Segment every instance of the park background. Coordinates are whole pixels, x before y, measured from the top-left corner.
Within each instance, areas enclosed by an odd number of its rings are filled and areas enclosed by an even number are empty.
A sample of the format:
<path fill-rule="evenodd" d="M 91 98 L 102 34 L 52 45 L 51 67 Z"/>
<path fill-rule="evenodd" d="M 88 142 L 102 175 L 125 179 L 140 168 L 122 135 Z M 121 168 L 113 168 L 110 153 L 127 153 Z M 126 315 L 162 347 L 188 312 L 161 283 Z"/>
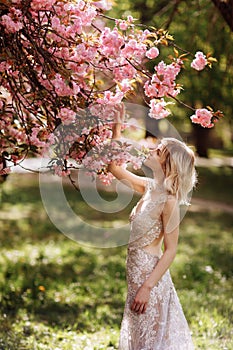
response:
<path fill-rule="evenodd" d="M 229 27 L 211 1 L 131 1 L 118 2 L 108 15 L 115 17 L 130 13 L 142 23 L 166 28 L 173 34 L 179 46 L 191 51 L 202 50 L 210 53 L 219 60 L 212 70 L 200 73 L 194 72 L 182 77 L 185 87 L 185 102 L 198 108 L 200 104 L 210 104 L 222 110 L 226 116 L 212 129 L 203 129 L 190 123 L 186 117 L 187 110 L 179 106 L 173 107 L 173 115 L 169 120 L 177 129 L 185 141 L 194 146 L 201 157 L 197 162 L 199 184 L 193 194 L 192 204 L 181 225 L 180 241 L 177 256 L 171 268 L 172 277 L 193 334 L 193 338 L 197 349 L 233 349 L 232 332 L 232 223 L 233 204 L 232 199 L 232 116 L 233 70 L 232 33 Z M 72 241 L 56 229 L 47 216 L 41 200 L 37 175 L 24 173 L 12 173 L 1 186 L 0 231 L 1 239 L 0 272 L 1 304 L 0 337 L 0 349 L 70 349 L 117 349 L 120 325 L 126 293 L 125 268 L 126 246 L 104 249 L 96 248 Z M 64 183 L 65 192 L 72 208 L 87 221 L 99 222 L 107 226 L 119 221 L 127 222 L 129 213 L 138 198 L 134 197 L 130 205 L 112 218 L 90 208 L 70 184 Z M 115 199 L 115 194 L 105 190 L 101 194 L 106 201 Z"/>

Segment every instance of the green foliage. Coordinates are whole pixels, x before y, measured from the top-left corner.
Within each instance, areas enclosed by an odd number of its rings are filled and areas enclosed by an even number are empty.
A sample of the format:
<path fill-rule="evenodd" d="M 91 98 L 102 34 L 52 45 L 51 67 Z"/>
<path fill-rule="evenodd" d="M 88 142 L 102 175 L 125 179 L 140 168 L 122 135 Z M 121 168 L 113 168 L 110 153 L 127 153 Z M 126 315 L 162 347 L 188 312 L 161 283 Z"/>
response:
<path fill-rule="evenodd" d="M 189 68 L 189 74 L 181 75 L 180 80 L 185 87 L 184 98 L 181 94 L 181 100 L 190 105 L 196 108 L 207 105 L 211 105 L 215 109 L 219 109 L 223 111 L 225 116 L 218 124 L 215 130 L 211 130 L 212 139 L 220 138 L 225 149 L 232 146 L 232 121 L 233 110 L 232 106 L 233 80 L 233 35 L 219 12 L 211 1 L 204 0 L 180 1 L 159 1 L 126 0 L 118 2 L 118 7 L 113 7 L 111 14 L 114 16 L 123 16 L 132 13 L 134 17 L 138 19 L 140 23 L 166 29 L 174 36 L 178 47 L 179 54 L 181 54 L 183 49 L 194 53 L 198 50 L 209 53 L 218 60 L 217 64 L 214 64 L 212 69 L 208 69 L 199 73 Z M 177 127 L 186 134 L 193 130 L 186 116 L 192 112 L 178 106 L 171 107 L 175 118 L 169 116 L 169 120 Z M 169 55 L 169 50 L 165 48 L 160 48 L 163 52 L 163 56 Z M 192 54 L 187 57 L 193 59 Z"/>
<path fill-rule="evenodd" d="M 3 200 L 0 216 L 2 227 L 0 234 L 1 242 L 0 269 L 0 349 L 15 350 L 71 350 L 84 350 L 117 349 L 119 333 L 126 293 L 125 269 L 126 247 L 99 249 L 75 243 L 57 231 L 47 218 L 39 196 L 37 180 L 33 176 L 11 175 L 8 181 L 4 184 L 2 196 Z M 197 349 L 233 349 L 231 327 L 233 310 L 232 305 L 232 258 L 233 254 L 230 231 L 232 227 L 232 216 L 218 212 L 189 211 L 182 222 L 178 253 L 171 269 L 172 276 L 193 334 Z M 211 188 L 211 181 L 217 183 L 224 174 L 224 169 L 215 172 L 203 170 L 202 176 L 206 179 L 205 187 Z M 86 206 L 81 206 L 82 198 L 71 188 L 67 188 L 71 202 L 80 208 L 84 217 L 87 210 Z M 225 187 L 215 186 L 215 200 L 219 195 Z M 129 208 L 121 212 L 121 220 L 127 220 Z M 111 193 L 103 194 L 111 201 Z M 95 220 L 102 220 L 99 215 Z"/>

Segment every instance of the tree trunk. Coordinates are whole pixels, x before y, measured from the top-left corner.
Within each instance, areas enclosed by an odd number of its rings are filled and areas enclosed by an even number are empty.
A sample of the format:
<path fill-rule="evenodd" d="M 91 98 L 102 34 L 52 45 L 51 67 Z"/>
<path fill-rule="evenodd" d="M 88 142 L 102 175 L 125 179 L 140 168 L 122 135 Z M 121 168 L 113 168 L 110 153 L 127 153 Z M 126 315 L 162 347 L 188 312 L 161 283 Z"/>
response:
<path fill-rule="evenodd" d="M 224 19 L 230 28 L 232 32 L 233 30 L 233 0 L 212 0 L 212 1 L 216 7 L 217 7 Z"/>
<path fill-rule="evenodd" d="M 194 144 L 195 142 L 196 151 L 199 157 L 204 157 L 208 158 L 208 152 L 210 136 L 211 129 L 207 129 L 197 124 L 192 124 L 193 130 Z"/>
<path fill-rule="evenodd" d="M 3 174 L 5 175 L 0 175 L 0 184 L 1 184 L 5 181 L 6 181 L 8 174 Z M 6 160 L 0 156 L 0 163 L 4 164 L 3 165 L 3 169 L 7 167 Z"/>

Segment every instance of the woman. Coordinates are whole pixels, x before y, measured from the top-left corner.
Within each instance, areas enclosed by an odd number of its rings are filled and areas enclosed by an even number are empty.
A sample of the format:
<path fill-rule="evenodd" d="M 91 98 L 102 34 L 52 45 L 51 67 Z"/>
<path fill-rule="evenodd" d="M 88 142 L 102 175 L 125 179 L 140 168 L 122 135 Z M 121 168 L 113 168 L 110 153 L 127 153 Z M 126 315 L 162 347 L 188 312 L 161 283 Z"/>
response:
<path fill-rule="evenodd" d="M 179 203 L 187 203 L 187 196 L 194 186 L 196 179 L 194 164 L 194 154 L 184 143 L 172 138 L 166 138 L 161 140 L 157 147 L 151 151 L 144 164 L 152 170 L 153 178 L 137 176 L 120 166 L 116 165 L 114 161 L 109 165 L 109 170 L 118 180 L 123 180 L 135 190 L 143 195 L 132 211 L 130 217 L 131 226 L 127 260 L 127 273 L 128 293 L 121 328 L 119 346 L 119 350 L 190 350 L 194 349 L 188 326 L 168 270 L 176 254 L 179 232 Z M 113 139 L 121 139 L 121 126 L 124 116 L 124 106 L 120 105 L 117 109 L 116 122 L 113 127 Z M 164 248 L 162 253 L 162 243 Z"/>

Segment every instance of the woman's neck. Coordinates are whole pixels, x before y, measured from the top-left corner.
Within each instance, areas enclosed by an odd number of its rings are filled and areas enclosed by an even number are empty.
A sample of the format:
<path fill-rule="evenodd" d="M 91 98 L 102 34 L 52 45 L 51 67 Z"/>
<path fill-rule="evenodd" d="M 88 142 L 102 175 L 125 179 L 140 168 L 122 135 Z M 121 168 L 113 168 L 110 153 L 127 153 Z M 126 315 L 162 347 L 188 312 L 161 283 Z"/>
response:
<path fill-rule="evenodd" d="M 165 178 L 164 176 L 165 175 L 160 172 L 153 172 L 153 177 L 156 183 L 159 187 L 163 187 Z"/>

